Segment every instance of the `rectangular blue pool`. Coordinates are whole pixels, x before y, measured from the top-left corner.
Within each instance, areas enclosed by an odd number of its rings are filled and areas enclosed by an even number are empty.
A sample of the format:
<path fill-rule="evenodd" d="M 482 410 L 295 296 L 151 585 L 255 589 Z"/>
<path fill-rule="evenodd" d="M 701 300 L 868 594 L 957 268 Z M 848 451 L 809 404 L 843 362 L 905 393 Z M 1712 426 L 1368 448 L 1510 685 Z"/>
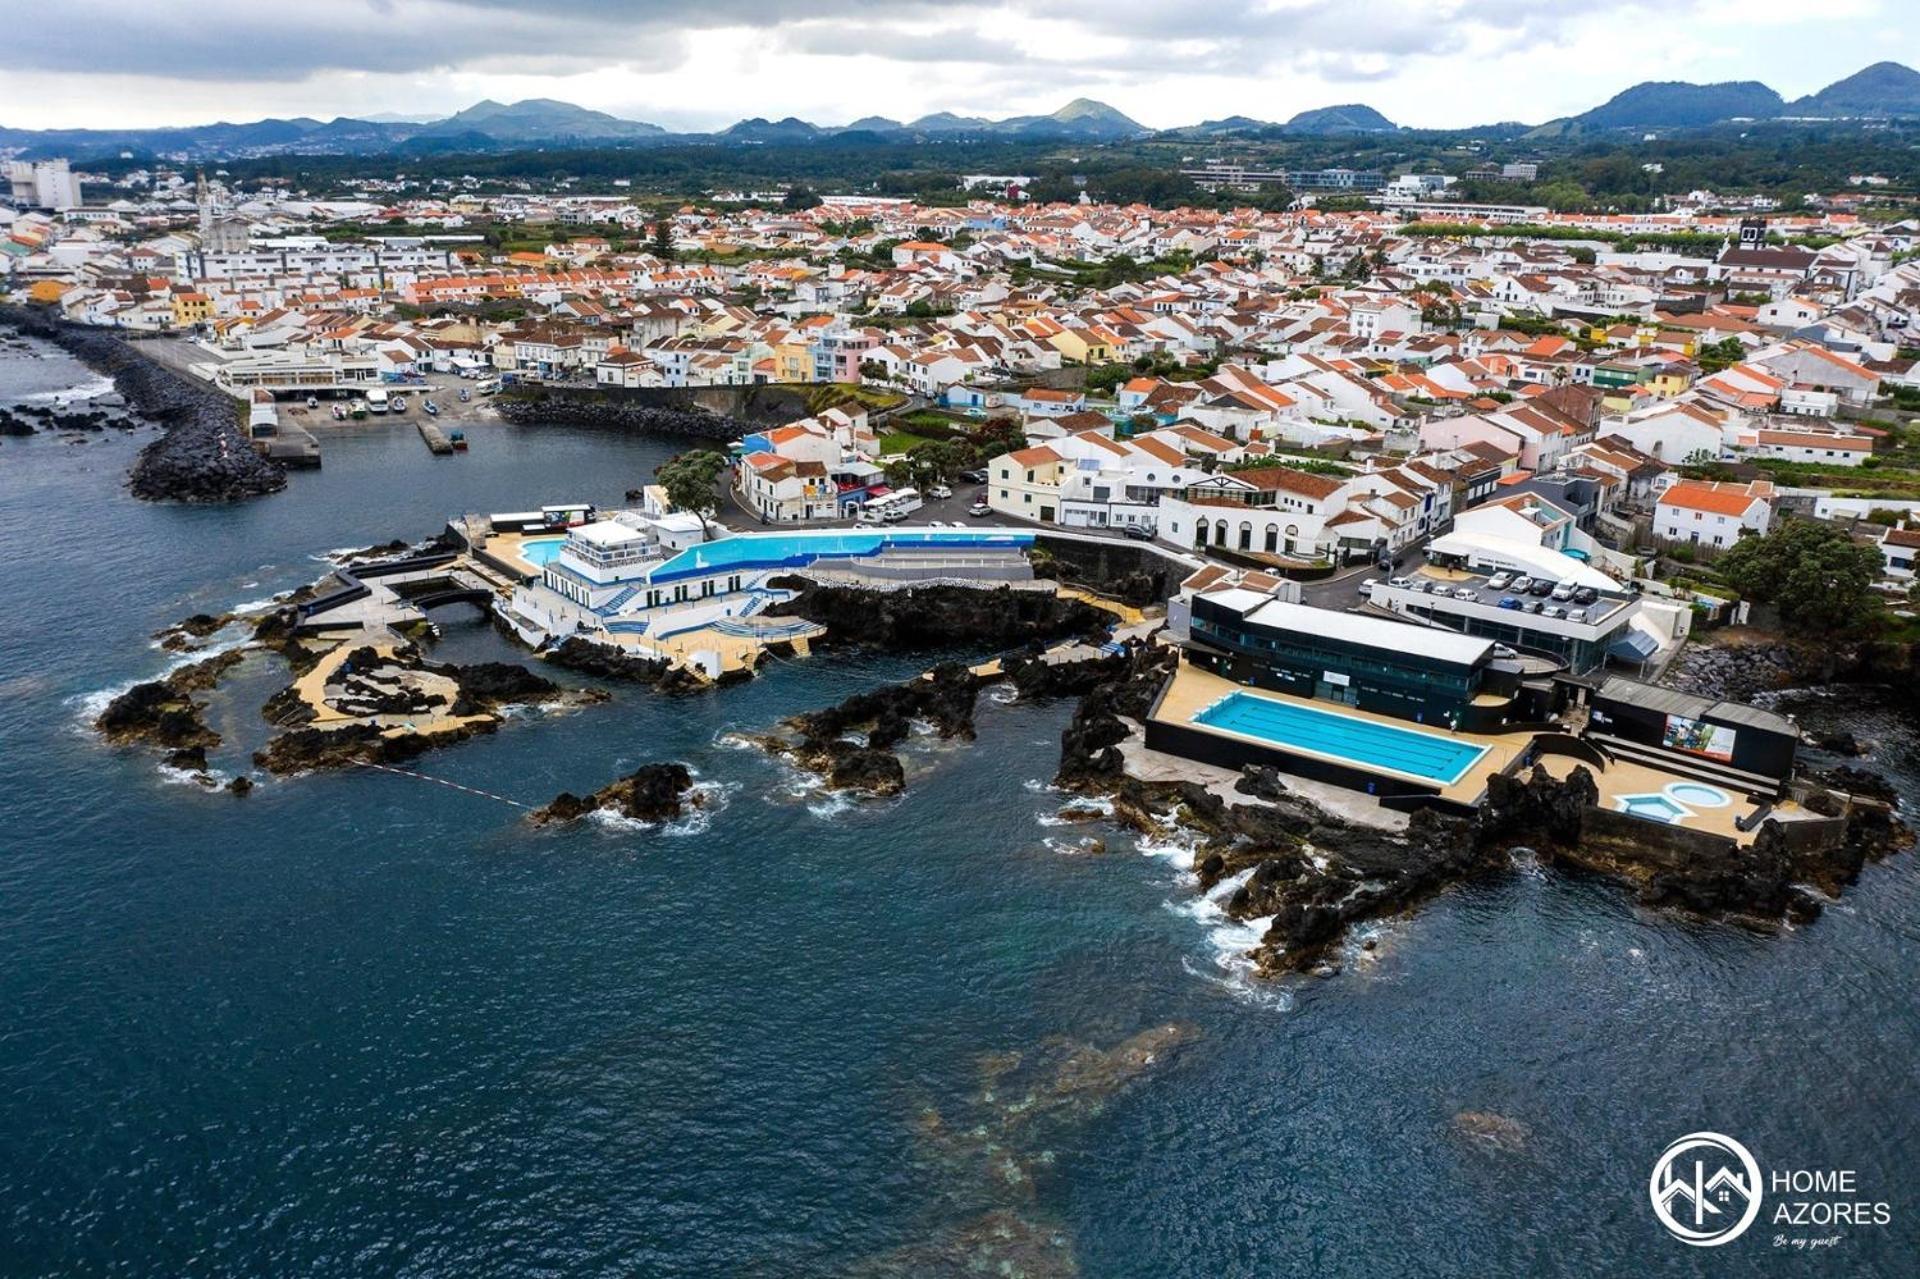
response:
<path fill-rule="evenodd" d="M 1194 716 L 1195 723 L 1384 770 L 1424 778 L 1444 786 L 1458 781 L 1489 748 L 1441 736 L 1235 692 Z"/>

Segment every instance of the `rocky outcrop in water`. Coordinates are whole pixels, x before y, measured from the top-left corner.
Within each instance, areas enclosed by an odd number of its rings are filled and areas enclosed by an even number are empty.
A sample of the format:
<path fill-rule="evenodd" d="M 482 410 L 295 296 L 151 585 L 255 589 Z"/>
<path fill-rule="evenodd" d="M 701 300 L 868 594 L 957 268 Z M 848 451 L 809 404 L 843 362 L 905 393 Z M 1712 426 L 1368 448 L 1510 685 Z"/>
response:
<path fill-rule="evenodd" d="M 205 704 L 195 699 L 192 694 L 212 688 L 223 674 L 245 658 L 237 649 L 179 669 L 160 680 L 138 684 L 113 699 L 95 720 L 95 727 L 107 740 L 116 744 L 144 744 L 174 751 L 200 751 L 200 767 L 204 768 L 204 750 L 220 745 L 221 738 L 203 719 Z"/>
<path fill-rule="evenodd" d="M 110 331 L 71 324 L 37 308 L 0 306 L 0 321 L 57 344 L 91 368 L 112 378 L 117 391 L 140 415 L 162 426 L 164 434 L 142 450 L 129 475 L 129 489 L 138 497 L 149 500 L 223 502 L 267 494 L 286 487 L 285 469 L 255 452 L 239 428 L 239 403 L 210 387 L 192 381 L 141 356 L 130 343 Z"/>
<path fill-rule="evenodd" d="M 832 788 L 870 796 L 897 794 L 905 785 L 905 767 L 893 749 L 908 738 L 913 720 L 929 722 L 940 737 L 970 740 L 974 734 L 974 715 L 979 689 L 987 682 L 962 665 L 950 662 L 935 669 L 929 676 L 856 694 L 836 706 L 791 717 L 785 724 L 791 735 L 762 738 L 760 744 L 821 775 Z"/>
<path fill-rule="evenodd" d="M 771 606 L 769 616 L 796 616 L 828 627 L 828 641 L 879 646 L 892 650 L 976 646 L 1001 648 L 1078 636 L 1104 636 L 1113 616 L 1084 602 L 1038 591 L 944 585 L 930 585 L 890 591 L 815 584 L 804 578 L 781 578 L 769 585 L 801 591 L 795 599 Z"/>
<path fill-rule="evenodd" d="M 75 404 L 26 404 L 0 407 L 0 436 L 26 436 L 41 432 L 96 432 L 109 429 L 132 430 L 140 423 L 117 408 L 111 408 L 94 400 L 83 400 Z"/>
<path fill-rule="evenodd" d="M 545 660 L 560 667 L 604 679 L 649 685 L 662 692 L 677 694 L 704 691 L 714 687 L 687 670 L 656 659 L 648 658 L 616 645 L 597 643 L 580 636 L 572 636 L 542 654 Z"/>
<path fill-rule="evenodd" d="M 642 822 L 660 822 L 680 817 L 687 806 L 698 804 L 698 794 L 693 791 L 693 778 L 686 766 L 678 763 L 650 763 L 584 798 L 565 791 L 547 805 L 531 814 L 530 820 L 537 824 L 545 824 L 574 821 L 595 811 L 606 810 Z"/>
<path fill-rule="evenodd" d="M 200 647 L 203 643 L 235 620 L 235 615 L 230 613 L 216 614 L 196 613 L 154 634 L 163 649 L 175 652 L 190 651 Z"/>
<path fill-rule="evenodd" d="M 274 775 L 335 769 L 364 763 L 401 764 L 433 749 L 498 730 L 499 720 L 490 718 L 469 722 L 456 722 L 394 735 L 371 723 L 353 722 L 330 728 L 303 727 L 280 734 L 252 756 L 255 765 Z"/>

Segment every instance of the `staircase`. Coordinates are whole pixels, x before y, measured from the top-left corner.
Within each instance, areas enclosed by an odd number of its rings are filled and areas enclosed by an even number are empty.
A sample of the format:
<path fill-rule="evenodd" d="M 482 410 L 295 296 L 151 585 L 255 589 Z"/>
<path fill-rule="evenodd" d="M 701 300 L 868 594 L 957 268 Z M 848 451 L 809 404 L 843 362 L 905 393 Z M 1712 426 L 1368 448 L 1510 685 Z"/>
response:
<path fill-rule="evenodd" d="M 1742 794 L 1777 796 L 1783 784 L 1780 780 L 1736 768 L 1714 760 L 1664 750 L 1589 729 L 1582 738 L 1612 757 L 1721 786 Z"/>
<path fill-rule="evenodd" d="M 621 590 L 604 604 L 592 610 L 599 616 L 605 617 L 616 613 L 639 592 L 639 586 L 630 586 Z"/>

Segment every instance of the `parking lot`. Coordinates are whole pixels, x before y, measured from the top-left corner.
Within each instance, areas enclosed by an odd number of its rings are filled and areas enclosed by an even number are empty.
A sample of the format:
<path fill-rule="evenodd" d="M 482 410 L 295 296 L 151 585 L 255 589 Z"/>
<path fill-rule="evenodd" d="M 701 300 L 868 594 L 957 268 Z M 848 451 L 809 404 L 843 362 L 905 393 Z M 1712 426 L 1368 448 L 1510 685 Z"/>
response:
<path fill-rule="evenodd" d="M 1592 588 L 1567 585 L 1510 574 L 1478 575 L 1427 567 L 1407 575 L 1376 576 L 1367 580 L 1429 596 L 1445 596 L 1465 603 L 1587 623 L 1599 622 L 1624 605 L 1625 601 L 1601 596 Z M 1370 591 L 1370 587 L 1356 585 L 1355 595 Z"/>

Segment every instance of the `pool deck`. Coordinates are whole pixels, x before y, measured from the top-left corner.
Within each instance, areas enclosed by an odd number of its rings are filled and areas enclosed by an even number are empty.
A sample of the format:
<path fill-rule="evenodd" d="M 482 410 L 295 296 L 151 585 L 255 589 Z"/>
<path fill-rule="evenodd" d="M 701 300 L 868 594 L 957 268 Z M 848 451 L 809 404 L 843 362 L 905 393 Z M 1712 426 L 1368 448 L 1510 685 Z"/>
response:
<path fill-rule="evenodd" d="M 527 541 L 553 538 L 556 534 L 549 532 L 536 533 L 493 534 L 487 537 L 480 548 L 482 554 L 519 571 L 527 577 L 540 577 L 541 567 L 526 559 L 520 552 L 521 545 Z"/>
<path fill-rule="evenodd" d="M 1155 712 L 1154 719 L 1221 737 L 1327 761 L 1386 776 L 1402 778 L 1423 788 L 1437 788 L 1441 798 L 1471 805 L 1483 794 L 1489 777 L 1506 769 L 1531 744 L 1533 733 L 1495 735 L 1467 732 L 1451 732 L 1322 700 L 1301 698 L 1267 690 L 1250 688 L 1182 663 Z M 1220 699 L 1234 693 L 1417 734 L 1488 748 L 1457 781 L 1443 785 L 1431 777 L 1403 772 L 1376 764 L 1221 729 L 1199 721 L 1197 717 Z"/>
<path fill-rule="evenodd" d="M 1613 759 L 1605 770 L 1594 774 L 1599 791 L 1598 807 L 1619 812 L 1621 797 L 1660 794 L 1671 784 L 1704 785 L 1696 779 L 1623 759 Z M 1691 815 L 1671 824 L 1728 838 L 1743 846 L 1753 843 L 1758 831 L 1739 831 L 1735 821 L 1751 812 L 1754 806 L 1745 796 L 1716 784 L 1714 788 L 1728 794 L 1731 803 L 1713 809 L 1680 800 Z M 1771 817 L 1782 822 L 1804 820 L 1818 816 L 1788 800 L 1781 800 L 1769 812 Z M 1540 762 L 1554 777 L 1564 779 L 1581 762 L 1568 756 L 1547 755 Z"/>

